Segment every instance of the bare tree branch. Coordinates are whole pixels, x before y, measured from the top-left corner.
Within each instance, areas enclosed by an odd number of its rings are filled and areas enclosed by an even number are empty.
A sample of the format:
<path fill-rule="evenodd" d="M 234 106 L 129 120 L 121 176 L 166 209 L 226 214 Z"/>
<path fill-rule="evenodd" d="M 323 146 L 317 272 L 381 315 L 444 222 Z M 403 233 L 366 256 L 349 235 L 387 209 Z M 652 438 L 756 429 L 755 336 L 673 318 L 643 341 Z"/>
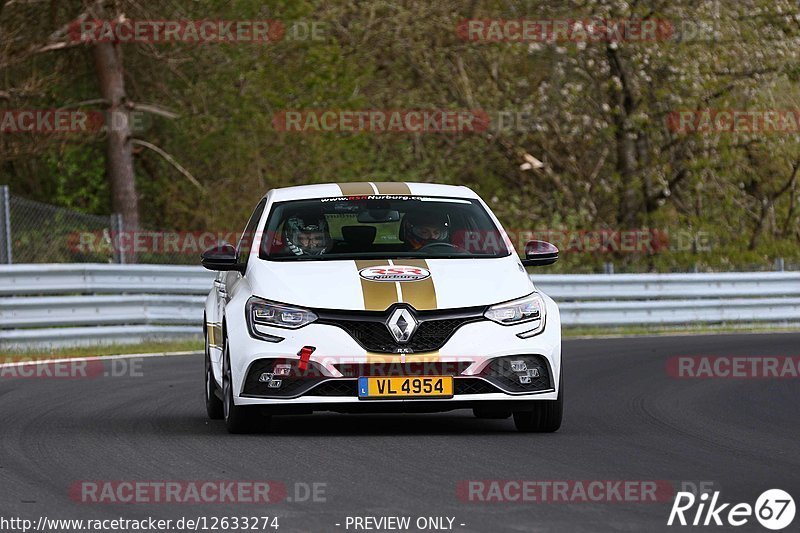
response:
<path fill-rule="evenodd" d="M 179 118 L 180 115 L 174 112 L 160 107 L 153 104 L 148 104 L 129 102 L 129 106 L 133 109 L 142 111 L 161 116 L 166 118 L 173 119 Z"/>
<path fill-rule="evenodd" d="M 157 153 L 181 173 L 196 187 L 200 190 L 205 190 L 198 180 L 186 169 L 182 166 L 169 154 L 154 144 L 138 139 L 131 139 L 132 144 L 140 145 Z"/>
<path fill-rule="evenodd" d="M 51 51 L 64 49 L 81 45 L 86 43 L 64 41 L 60 40 L 66 36 L 76 23 L 80 23 L 84 21 L 98 9 L 102 7 L 104 0 L 96 0 L 93 5 L 66 24 L 50 34 L 45 44 L 39 44 L 31 45 L 26 51 L 10 61 L 0 64 L 0 67 L 5 68 L 25 62 L 30 56 Z M 0 6 L 7 6 L 12 4 L 12 0 L 4 4 L 0 4 Z"/>

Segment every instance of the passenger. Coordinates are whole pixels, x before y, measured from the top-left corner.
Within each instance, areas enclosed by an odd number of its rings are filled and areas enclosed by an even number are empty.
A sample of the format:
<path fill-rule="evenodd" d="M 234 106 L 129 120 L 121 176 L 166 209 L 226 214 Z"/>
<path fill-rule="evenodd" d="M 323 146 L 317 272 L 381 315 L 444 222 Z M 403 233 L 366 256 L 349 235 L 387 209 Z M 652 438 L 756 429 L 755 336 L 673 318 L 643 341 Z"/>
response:
<path fill-rule="evenodd" d="M 330 249 L 332 242 L 325 217 L 324 216 L 314 217 L 307 217 L 293 216 L 285 222 L 283 231 L 284 241 L 289 249 L 297 256 L 308 255 L 317 256 L 322 255 Z"/>

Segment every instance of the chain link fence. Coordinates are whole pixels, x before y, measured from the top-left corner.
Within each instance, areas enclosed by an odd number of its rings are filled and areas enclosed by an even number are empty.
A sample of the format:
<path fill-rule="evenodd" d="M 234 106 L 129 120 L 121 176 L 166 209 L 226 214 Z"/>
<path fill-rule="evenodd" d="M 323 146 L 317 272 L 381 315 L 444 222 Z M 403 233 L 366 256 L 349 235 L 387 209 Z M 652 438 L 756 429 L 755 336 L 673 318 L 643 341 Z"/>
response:
<path fill-rule="evenodd" d="M 193 248 L 152 246 L 153 242 L 163 241 L 164 232 L 142 230 L 135 232 L 126 232 L 121 215 L 100 216 L 82 213 L 19 197 L 10 193 L 8 187 L 0 185 L 0 264 L 49 263 L 100 263 L 199 264 L 199 251 Z M 138 250 L 140 242 L 142 250 Z"/>

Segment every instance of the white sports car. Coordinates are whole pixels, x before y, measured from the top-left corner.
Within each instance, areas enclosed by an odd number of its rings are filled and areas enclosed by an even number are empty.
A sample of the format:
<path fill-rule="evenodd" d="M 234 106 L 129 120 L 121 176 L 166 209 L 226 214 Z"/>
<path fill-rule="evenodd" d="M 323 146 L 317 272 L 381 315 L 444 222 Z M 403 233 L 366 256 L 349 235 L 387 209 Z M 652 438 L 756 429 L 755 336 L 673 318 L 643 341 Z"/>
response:
<path fill-rule="evenodd" d="M 272 190 L 259 201 L 236 248 L 226 242 L 202 254 L 202 265 L 218 273 L 205 305 L 205 399 L 209 418 L 225 419 L 228 430 L 235 433 L 264 430 L 271 415 L 332 411 L 339 412 L 437 412 L 469 408 L 480 418 L 513 418 L 520 431 L 555 432 L 561 425 L 563 405 L 560 317 L 555 301 L 535 289 L 524 267 L 555 263 L 559 251 L 547 242 L 527 242 L 524 259 L 520 260 L 503 228 L 484 202 L 470 188 L 435 184 L 365 182 L 300 186 Z"/>

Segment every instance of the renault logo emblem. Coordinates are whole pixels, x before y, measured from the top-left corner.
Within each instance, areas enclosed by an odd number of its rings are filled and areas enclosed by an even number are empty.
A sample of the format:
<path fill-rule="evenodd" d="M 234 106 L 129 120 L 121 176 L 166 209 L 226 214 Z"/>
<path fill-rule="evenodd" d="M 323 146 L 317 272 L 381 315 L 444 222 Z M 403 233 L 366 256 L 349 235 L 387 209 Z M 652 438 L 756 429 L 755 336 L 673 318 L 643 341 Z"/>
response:
<path fill-rule="evenodd" d="M 419 324 L 410 311 L 405 308 L 397 308 L 391 314 L 386 324 L 391 334 L 398 343 L 407 343 L 417 328 Z"/>

